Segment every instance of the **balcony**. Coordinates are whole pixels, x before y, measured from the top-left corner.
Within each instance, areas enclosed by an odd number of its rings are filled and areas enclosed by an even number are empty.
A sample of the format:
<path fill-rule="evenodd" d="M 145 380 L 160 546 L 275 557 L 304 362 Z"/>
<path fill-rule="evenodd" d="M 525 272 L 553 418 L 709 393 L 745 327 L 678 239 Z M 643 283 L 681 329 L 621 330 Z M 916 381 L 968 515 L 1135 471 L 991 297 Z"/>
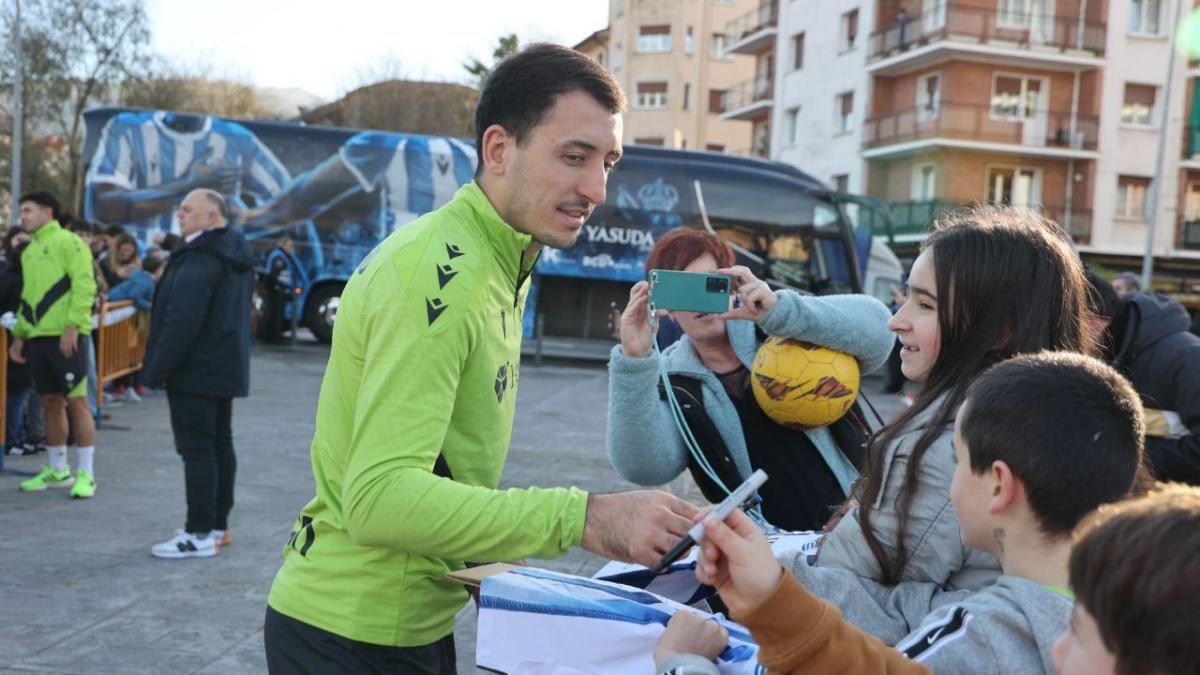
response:
<path fill-rule="evenodd" d="M 874 117 L 865 122 L 864 157 L 869 158 L 905 153 L 935 145 L 998 152 L 1018 151 L 1028 154 L 1056 157 L 1095 158 L 1098 133 L 1098 118 L 1045 110 L 1016 111 L 985 106 L 943 102 L 932 108 L 926 107 L 912 108 Z"/>
<path fill-rule="evenodd" d="M 1177 248 L 1181 250 L 1196 251 L 1200 251 L 1200 220 L 1193 220 L 1181 221 L 1178 236 L 1178 243 Z"/>
<path fill-rule="evenodd" d="M 870 226 L 874 235 L 887 237 L 890 244 L 915 242 L 924 238 L 934 221 L 958 211 L 970 208 L 970 203 L 936 200 L 893 202 L 888 205 L 892 226 L 890 232 L 886 221 L 869 211 L 861 210 L 862 223 Z M 1061 226 L 1076 243 L 1089 243 L 1091 230 L 1091 211 L 1041 206 L 1035 209 Z M 1200 221 L 1196 221 L 1196 246 L 1200 249 Z"/>
<path fill-rule="evenodd" d="M 1058 63 L 1070 67 L 1102 65 L 1106 38 L 1106 25 L 1082 22 L 1078 18 L 1053 15 L 1008 12 L 960 6 L 953 2 L 912 16 L 896 20 L 872 33 L 868 42 L 868 72 L 896 73 L 941 60 L 944 51 L 951 50 L 983 55 L 1014 57 L 1044 67 Z"/>
<path fill-rule="evenodd" d="M 719 119 L 728 120 L 744 120 L 755 121 L 765 119 L 769 116 L 773 103 L 774 83 L 772 74 L 765 77 L 758 77 L 734 86 L 724 92 L 722 96 L 722 112 Z"/>
<path fill-rule="evenodd" d="M 768 51 L 774 47 L 778 21 L 778 0 L 765 1 L 755 10 L 734 20 L 727 25 L 726 31 L 729 43 L 726 49 L 726 54 L 742 54 L 755 55 Z"/>

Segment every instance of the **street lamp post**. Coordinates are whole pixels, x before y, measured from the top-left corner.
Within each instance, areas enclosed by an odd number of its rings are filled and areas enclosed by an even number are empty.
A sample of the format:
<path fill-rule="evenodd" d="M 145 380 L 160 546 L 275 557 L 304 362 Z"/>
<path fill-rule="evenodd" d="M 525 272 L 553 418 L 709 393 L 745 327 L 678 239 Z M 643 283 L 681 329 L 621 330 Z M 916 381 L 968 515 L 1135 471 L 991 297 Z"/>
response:
<path fill-rule="evenodd" d="M 11 221 L 14 225 L 18 221 L 21 169 L 23 117 L 23 54 L 21 38 L 22 34 L 21 23 L 21 5 L 20 0 L 15 0 L 15 18 L 13 30 L 14 72 L 14 89 L 13 122 L 11 149 L 12 154 L 11 167 Z"/>
<path fill-rule="evenodd" d="M 1179 32 L 1183 0 L 1176 0 L 1175 20 L 1169 27 L 1168 43 L 1170 50 L 1166 83 L 1164 89 L 1164 98 L 1162 106 L 1162 119 L 1156 152 L 1155 173 L 1151 181 L 1148 198 L 1147 211 L 1149 222 L 1141 275 L 1141 287 L 1148 292 L 1151 288 L 1154 254 L 1154 240 L 1158 217 L 1158 196 L 1162 189 L 1163 167 L 1166 141 L 1169 131 L 1168 126 L 1171 95 L 1174 83 L 1174 75 L 1177 58 L 1177 32 Z"/>

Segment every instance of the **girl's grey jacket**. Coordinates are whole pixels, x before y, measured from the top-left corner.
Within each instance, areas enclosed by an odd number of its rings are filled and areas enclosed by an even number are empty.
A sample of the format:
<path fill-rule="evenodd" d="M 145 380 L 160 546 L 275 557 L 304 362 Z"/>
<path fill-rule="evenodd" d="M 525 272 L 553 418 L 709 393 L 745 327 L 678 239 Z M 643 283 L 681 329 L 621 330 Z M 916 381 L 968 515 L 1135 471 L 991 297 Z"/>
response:
<path fill-rule="evenodd" d="M 676 478 L 688 465 L 689 455 L 666 402 L 660 399 L 658 386 L 660 373 L 655 355 L 642 358 L 625 356 L 619 343 L 613 348 L 609 365 L 610 376 L 607 445 L 610 461 L 622 477 L 641 486 L 662 485 Z M 887 327 L 890 312 L 879 300 L 865 295 L 804 296 L 791 290 L 776 291 L 777 303 L 757 324 L 769 336 L 791 337 L 850 354 L 857 359 L 864 375 L 880 367 L 888 358 L 894 339 Z M 704 366 L 687 335 L 663 351 L 661 356 L 668 374 L 691 377 L 701 382 L 705 410 L 718 430 L 744 480 L 752 473 L 740 418 L 718 377 Z M 827 427 L 805 431 L 836 477 L 845 495 L 858 475 L 856 468 L 840 451 Z M 740 361 L 750 369 L 760 344 L 753 321 L 732 320 L 725 323 L 729 340 Z"/>

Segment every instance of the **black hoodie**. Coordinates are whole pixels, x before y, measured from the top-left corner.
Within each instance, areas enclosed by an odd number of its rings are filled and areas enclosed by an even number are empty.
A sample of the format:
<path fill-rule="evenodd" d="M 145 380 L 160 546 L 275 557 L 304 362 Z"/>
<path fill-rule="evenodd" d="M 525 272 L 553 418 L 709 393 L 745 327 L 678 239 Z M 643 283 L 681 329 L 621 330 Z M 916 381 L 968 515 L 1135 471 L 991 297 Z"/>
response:
<path fill-rule="evenodd" d="M 1166 295 L 1137 293 L 1128 298 L 1125 311 L 1111 323 L 1115 365 L 1128 376 L 1146 407 L 1176 412 L 1191 433 L 1178 438 L 1146 437 L 1147 456 L 1158 478 L 1200 485 L 1200 338 L 1188 333 L 1190 321 L 1185 309 Z"/>
<path fill-rule="evenodd" d="M 178 392 L 218 397 L 240 397 L 248 395 L 252 299 L 255 280 L 253 254 L 243 234 L 237 230 L 223 228 L 208 231 L 172 253 L 154 297 L 142 380 L 149 386 Z"/>

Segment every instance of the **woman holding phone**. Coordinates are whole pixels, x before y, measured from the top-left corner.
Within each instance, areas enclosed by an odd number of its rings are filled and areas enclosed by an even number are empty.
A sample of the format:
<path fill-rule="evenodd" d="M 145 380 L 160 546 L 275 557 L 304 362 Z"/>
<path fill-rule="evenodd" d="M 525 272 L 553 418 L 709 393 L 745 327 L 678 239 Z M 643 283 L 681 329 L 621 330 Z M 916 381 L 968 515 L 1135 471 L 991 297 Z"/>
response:
<path fill-rule="evenodd" d="M 815 297 L 788 290 L 774 291 L 745 267 L 736 266 L 732 247 L 715 234 L 680 228 L 658 240 L 647 261 L 645 268 L 726 274 L 733 278 L 738 304 L 725 313 L 659 312 L 677 321 L 684 335 L 660 354 L 676 397 L 707 464 L 730 490 L 761 468 L 772 477 L 759 493 L 764 517 L 773 525 L 786 530 L 819 530 L 845 501 L 858 474 L 869 429 L 857 406 L 832 425 L 800 431 L 778 425 L 760 409 L 750 388 L 750 367 L 766 336 L 790 337 L 854 355 L 864 375 L 885 364 L 894 340 L 887 327 L 890 312 L 876 298 L 860 295 Z M 717 504 L 727 495 L 690 453 L 674 421 L 660 378 L 648 316 L 649 284 L 644 281 L 635 285 L 620 320 L 620 344 L 614 346 L 609 364 L 610 384 L 607 444 L 610 461 L 624 479 L 642 485 L 662 485 L 689 469 L 707 499 Z"/>

